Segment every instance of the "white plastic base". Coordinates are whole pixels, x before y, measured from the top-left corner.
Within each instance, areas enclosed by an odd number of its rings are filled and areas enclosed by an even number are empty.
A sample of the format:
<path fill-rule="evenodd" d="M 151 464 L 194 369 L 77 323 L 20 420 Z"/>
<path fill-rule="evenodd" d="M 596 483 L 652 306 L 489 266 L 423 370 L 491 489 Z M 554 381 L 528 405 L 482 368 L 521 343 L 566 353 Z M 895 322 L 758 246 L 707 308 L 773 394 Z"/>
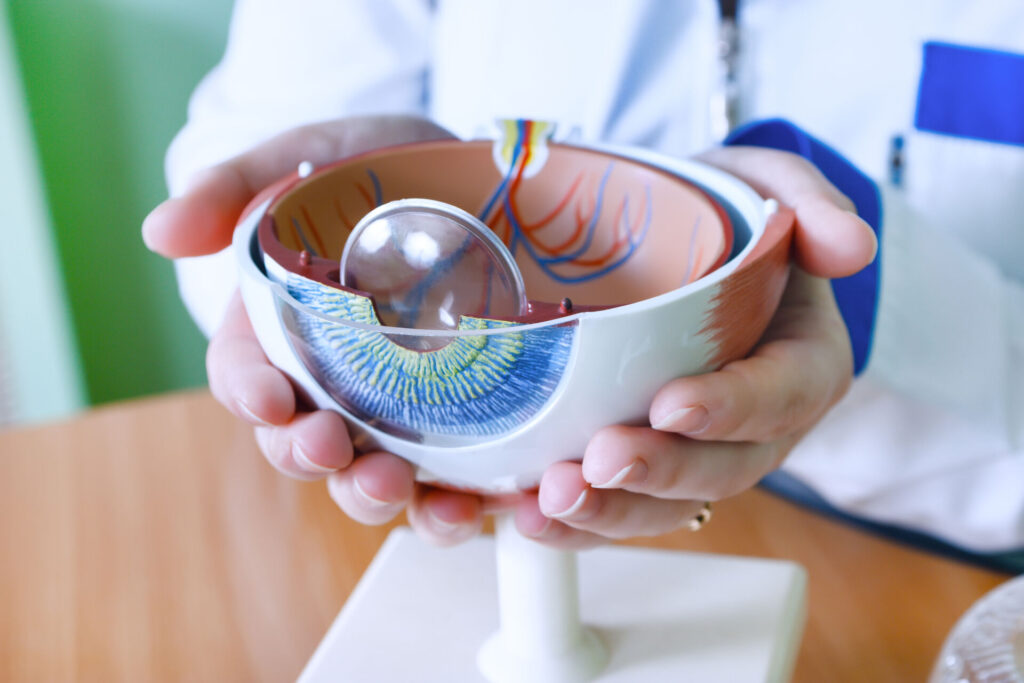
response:
<path fill-rule="evenodd" d="M 609 683 L 682 680 L 737 681 L 788 681 L 804 624 L 806 573 L 790 562 L 629 548 L 609 547 L 585 552 L 579 556 L 581 614 L 608 650 L 610 660 L 594 680 Z M 300 683 L 485 681 L 477 666 L 477 652 L 498 625 L 494 540 L 485 536 L 453 549 L 438 549 L 425 544 L 403 527 L 390 535 L 302 673 Z M 535 681 L 526 669 L 502 663 L 509 680 Z M 485 667 L 490 656 L 486 647 L 480 653 Z M 507 662 L 499 652 L 492 661 Z"/>
<path fill-rule="evenodd" d="M 494 541 L 497 577 L 497 603 L 500 626 L 479 651 L 477 660 L 480 670 L 490 683 L 588 683 L 606 666 L 608 652 L 596 635 L 580 621 L 577 553 L 552 549 L 525 538 L 517 531 L 512 513 L 496 515 Z"/>
<path fill-rule="evenodd" d="M 494 683 L 582 683 L 595 680 L 598 674 L 606 667 L 609 655 L 607 649 L 593 630 L 584 628 L 581 634 L 581 642 L 572 650 L 557 657 L 531 658 L 512 651 L 503 640 L 500 632 L 493 635 L 486 640 L 477 655 L 477 665 L 485 680 Z"/>

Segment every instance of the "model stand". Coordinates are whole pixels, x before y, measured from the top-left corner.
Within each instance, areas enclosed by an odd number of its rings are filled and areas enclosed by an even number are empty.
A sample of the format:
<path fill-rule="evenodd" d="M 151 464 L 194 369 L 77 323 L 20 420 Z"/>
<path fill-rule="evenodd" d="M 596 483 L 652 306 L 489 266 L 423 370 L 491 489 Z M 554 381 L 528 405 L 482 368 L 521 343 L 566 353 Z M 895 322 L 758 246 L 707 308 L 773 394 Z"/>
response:
<path fill-rule="evenodd" d="M 578 557 L 580 582 L 577 587 L 575 554 L 547 549 L 518 535 L 507 518 L 498 522 L 495 538 L 483 537 L 449 550 L 430 547 L 404 527 L 392 532 L 300 676 L 301 683 L 335 683 L 339 681 L 558 683 L 593 680 L 609 683 L 685 681 L 785 681 L 790 678 L 805 619 L 806 574 L 790 562 L 610 546 L 584 552 Z"/>
<path fill-rule="evenodd" d="M 235 229 L 234 246 L 246 310 L 268 359 L 291 378 L 309 403 L 344 415 L 356 446 L 390 451 L 418 466 L 420 480 L 485 495 L 533 488 L 551 463 L 577 458 L 601 427 L 640 421 L 657 390 L 673 378 L 708 372 L 750 352 L 774 315 L 787 281 L 794 214 L 719 170 L 646 152 L 553 143 L 550 124 L 511 120 L 498 140 L 425 142 L 378 150 L 317 169 L 306 163 L 255 200 Z M 672 680 L 776 681 L 788 677 L 803 621 L 804 573 L 790 563 L 608 547 L 578 557 L 521 539 L 510 516 L 496 523 L 496 535 L 444 551 L 426 546 L 405 530 L 391 534 L 301 677 L 310 681 L 500 681 L 506 683 Z"/>

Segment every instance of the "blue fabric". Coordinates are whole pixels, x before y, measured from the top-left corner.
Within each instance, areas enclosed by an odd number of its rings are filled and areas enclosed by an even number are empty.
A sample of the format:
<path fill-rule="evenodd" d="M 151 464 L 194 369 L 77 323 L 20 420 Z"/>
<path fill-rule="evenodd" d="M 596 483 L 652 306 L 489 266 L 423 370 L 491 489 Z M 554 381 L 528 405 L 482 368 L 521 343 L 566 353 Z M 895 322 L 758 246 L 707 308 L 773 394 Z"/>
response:
<path fill-rule="evenodd" d="M 724 144 L 763 147 L 792 152 L 810 161 L 841 191 L 855 203 L 858 215 L 870 225 L 880 240 L 882 217 L 881 198 L 877 187 L 873 181 L 837 152 L 791 123 L 780 118 L 751 123 L 738 129 L 728 136 Z M 867 365 L 870 355 L 879 291 L 880 253 L 871 264 L 853 276 L 832 280 L 832 287 L 849 334 L 854 356 L 854 373 L 859 374 Z"/>
<path fill-rule="evenodd" d="M 930 535 L 900 526 L 884 524 L 848 514 L 834 507 L 803 482 L 784 471 L 776 471 L 765 477 L 760 483 L 760 487 L 791 502 L 838 521 L 917 549 L 997 571 L 1013 574 L 1024 573 L 1024 549 L 1020 550 L 988 554 L 973 552 L 948 543 Z"/>
<path fill-rule="evenodd" d="M 923 63 L 918 95 L 915 126 L 919 130 L 985 141 L 1024 146 L 1024 55 L 938 42 L 929 42 L 924 45 Z"/>

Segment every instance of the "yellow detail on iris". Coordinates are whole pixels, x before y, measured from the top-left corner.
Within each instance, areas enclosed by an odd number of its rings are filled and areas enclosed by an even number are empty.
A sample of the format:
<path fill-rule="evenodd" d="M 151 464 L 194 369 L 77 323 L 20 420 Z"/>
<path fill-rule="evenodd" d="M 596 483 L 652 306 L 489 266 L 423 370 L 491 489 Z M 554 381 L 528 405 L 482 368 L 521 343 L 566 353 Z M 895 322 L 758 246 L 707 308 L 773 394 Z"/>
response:
<path fill-rule="evenodd" d="M 511 331 L 490 335 L 453 336 L 447 346 L 431 351 L 418 351 L 401 346 L 382 330 L 353 328 L 346 320 L 380 326 L 371 299 L 291 274 L 286 288 L 293 297 L 319 313 L 337 319 L 337 323 L 287 308 L 281 313 L 304 362 L 318 382 L 347 409 L 378 426 L 391 425 L 404 431 L 467 436 L 497 435 L 517 427 L 543 407 L 559 383 L 567 364 L 574 337 L 574 326 L 552 326 L 521 332 Z M 515 323 L 463 316 L 459 331 L 513 327 Z"/>

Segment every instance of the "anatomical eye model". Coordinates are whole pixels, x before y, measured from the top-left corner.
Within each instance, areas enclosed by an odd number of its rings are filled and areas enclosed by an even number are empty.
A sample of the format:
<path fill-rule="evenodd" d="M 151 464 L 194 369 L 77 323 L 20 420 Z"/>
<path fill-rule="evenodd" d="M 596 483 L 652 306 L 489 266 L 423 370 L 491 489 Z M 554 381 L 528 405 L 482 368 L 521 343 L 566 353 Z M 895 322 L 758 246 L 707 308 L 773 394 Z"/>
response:
<path fill-rule="evenodd" d="M 270 361 L 285 372 L 313 405 L 343 414 L 358 450 L 384 449 L 415 463 L 419 480 L 486 494 L 530 490 L 550 464 L 580 457 L 590 437 L 605 425 L 644 421 L 654 392 L 673 378 L 709 371 L 746 354 L 759 339 L 778 305 L 788 274 L 792 212 L 764 200 L 733 177 L 697 163 L 665 159 L 646 152 L 555 144 L 548 124 L 510 120 L 497 140 L 423 142 L 382 149 L 315 169 L 306 164 L 259 196 L 236 227 L 234 243 L 245 306 Z M 507 520 L 499 525 L 499 545 L 519 543 Z M 516 557 L 552 551 L 516 546 Z"/>
<path fill-rule="evenodd" d="M 732 201 L 727 209 L 715 196 L 725 175 L 701 167 L 706 179 L 689 179 L 626 155 L 548 142 L 545 125 L 521 121 L 507 124 L 507 137 L 496 141 L 418 143 L 376 151 L 287 179 L 242 222 L 243 291 L 254 321 L 267 316 L 253 310 L 272 304 L 277 313 L 257 331 L 272 361 L 288 372 L 319 406 L 340 409 L 363 439 L 427 466 L 423 476 L 477 489 L 511 490 L 535 484 L 543 467 L 555 460 L 578 456 L 590 435 L 602 426 L 642 418 L 655 391 L 671 378 L 707 370 L 748 351 L 771 316 L 785 282 L 789 233 L 777 218 L 766 232 L 762 201 L 745 193 L 749 217 Z M 417 219 L 404 227 L 393 225 L 399 200 L 426 200 L 459 213 L 433 213 L 420 202 Z M 730 278 L 743 293 L 743 324 L 731 323 L 724 315 L 738 306 L 729 300 Z M 345 250 L 350 236 L 361 221 L 358 238 Z M 725 184 L 724 191 L 738 193 L 746 189 Z M 341 255 L 353 257 L 343 273 Z M 472 455 L 458 451 L 472 444 Z"/>

